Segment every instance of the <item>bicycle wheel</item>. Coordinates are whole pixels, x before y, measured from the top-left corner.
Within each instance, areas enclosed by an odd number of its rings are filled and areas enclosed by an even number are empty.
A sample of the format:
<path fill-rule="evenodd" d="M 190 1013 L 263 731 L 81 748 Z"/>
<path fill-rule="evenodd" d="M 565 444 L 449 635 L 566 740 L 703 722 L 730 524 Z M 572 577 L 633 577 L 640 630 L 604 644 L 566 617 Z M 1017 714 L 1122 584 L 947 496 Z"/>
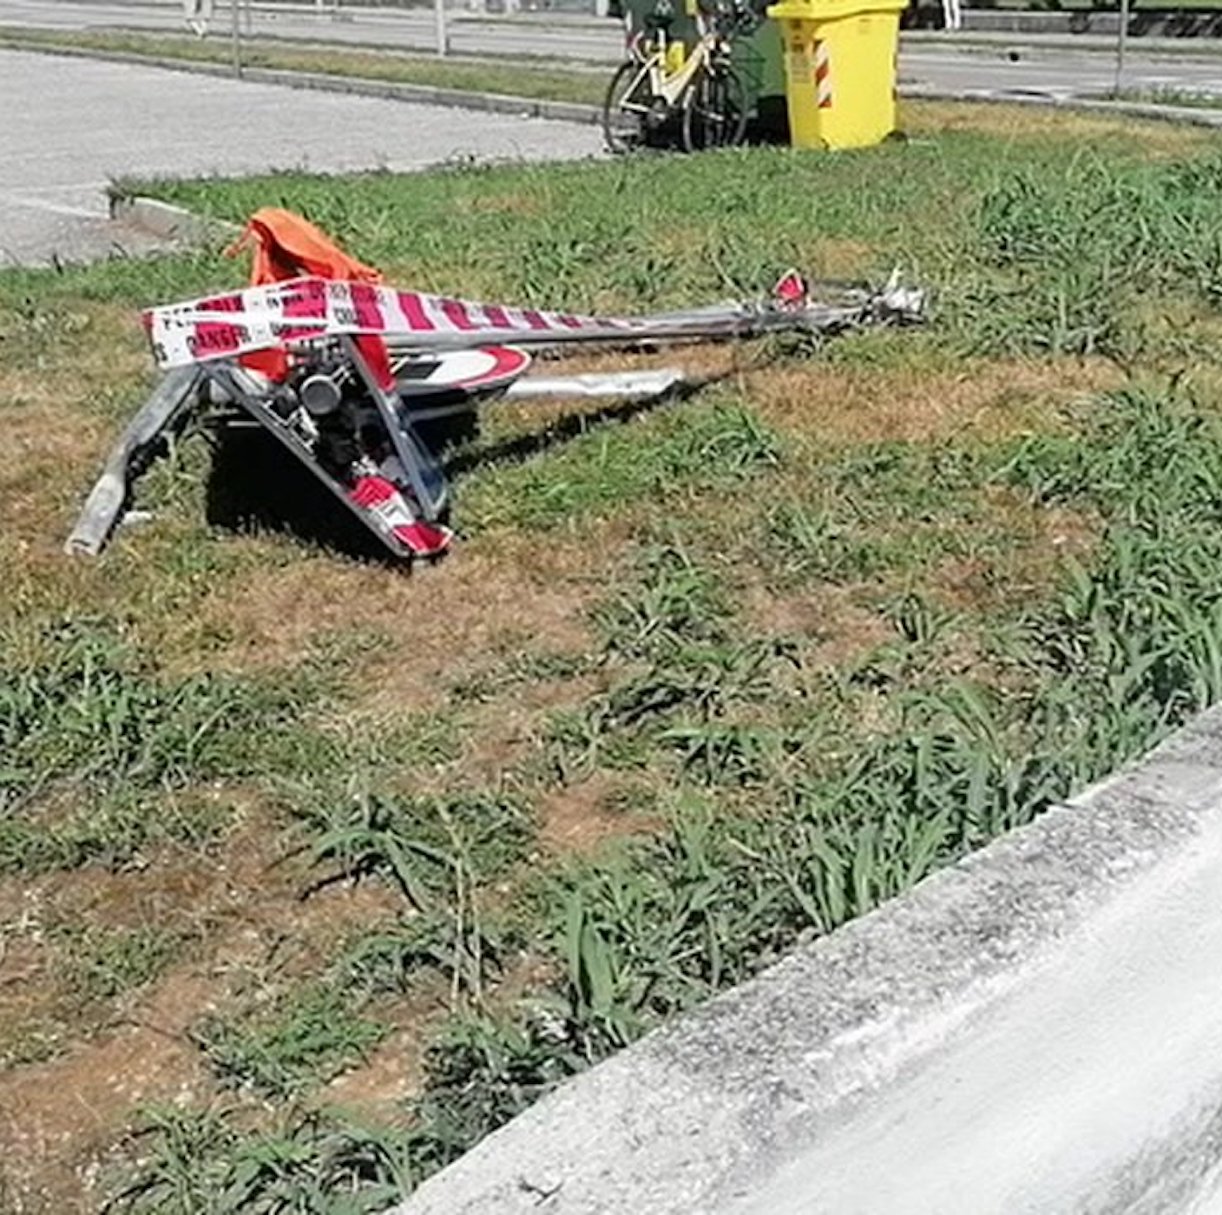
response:
<path fill-rule="evenodd" d="M 683 147 L 689 152 L 714 148 L 735 146 L 743 141 L 748 117 L 745 89 L 736 71 L 727 64 L 703 70 L 694 83 L 683 114 L 682 133 Z"/>
<path fill-rule="evenodd" d="M 640 147 L 645 141 L 652 97 L 648 72 L 639 61 L 630 59 L 619 66 L 609 84 L 602 111 L 602 129 L 607 150 L 613 153 L 625 153 Z"/>

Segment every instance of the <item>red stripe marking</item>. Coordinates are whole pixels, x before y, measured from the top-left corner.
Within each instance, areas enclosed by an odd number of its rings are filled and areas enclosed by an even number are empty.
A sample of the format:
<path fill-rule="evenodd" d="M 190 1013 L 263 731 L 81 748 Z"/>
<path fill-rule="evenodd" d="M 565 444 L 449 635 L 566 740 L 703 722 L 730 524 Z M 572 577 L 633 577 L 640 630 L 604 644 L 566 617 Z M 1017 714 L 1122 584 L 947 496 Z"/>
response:
<path fill-rule="evenodd" d="M 555 328 L 538 310 L 524 309 L 520 312 L 529 327 L 536 330 L 549 330 Z"/>
<path fill-rule="evenodd" d="M 385 344 L 380 337 L 372 335 L 362 335 L 354 338 L 354 344 L 364 358 L 375 380 L 383 391 L 392 391 L 395 386 L 394 376 L 390 366 L 389 355 Z"/>
<path fill-rule="evenodd" d="M 188 338 L 188 347 L 194 357 L 223 355 L 234 352 L 246 341 L 248 334 L 244 327 L 222 322 L 197 322 L 192 327 L 193 331 Z M 232 313 L 242 311 L 243 302 L 240 292 L 201 300 L 197 310 L 205 312 Z"/>
<path fill-rule="evenodd" d="M 221 356 L 235 352 L 247 341 L 248 333 L 244 327 L 223 323 L 200 322 L 193 326 L 194 332 L 188 336 L 188 347 L 193 357 Z"/>
<path fill-rule="evenodd" d="M 348 286 L 349 296 L 358 327 L 366 330 L 381 331 L 384 327 L 384 320 L 376 288 L 369 284 L 350 282 Z M 380 338 L 371 334 L 364 334 L 355 338 L 354 343 L 364 359 L 372 375 L 382 390 L 388 391 L 394 388 L 394 378 L 390 368 L 389 357 L 385 344 Z"/>
<path fill-rule="evenodd" d="M 420 520 L 406 525 L 398 525 L 393 528 L 393 535 L 416 556 L 424 557 L 438 555 L 447 548 L 454 534 L 447 528 Z"/>
<path fill-rule="evenodd" d="M 520 350 L 506 347 L 482 347 L 481 352 L 493 358 L 493 365 L 486 371 L 462 382 L 463 387 L 472 387 L 493 381 L 517 377 L 525 371 L 530 362 L 529 356 Z"/>
<path fill-rule="evenodd" d="M 376 331 L 380 331 L 384 328 L 383 317 L 376 290 L 373 286 L 363 283 L 349 283 L 349 293 L 358 326 L 362 329 Z"/>
<path fill-rule="evenodd" d="M 284 316 L 293 317 L 306 317 L 319 320 L 326 316 L 326 293 L 321 282 L 314 280 L 309 280 L 292 286 L 282 295 Z"/>
<path fill-rule="evenodd" d="M 243 301 L 240 293 L 207 298 L 199 302 L 198 311 L 238 312 L 243 310 Z"/>
<path fill-rule="evenodd" d="M 459 300 L 443 298 L 438 301 L 441 311 L 456 329 L 469 332 L 474 330 L 478 327 L 473 323 L 464 304 Z"/>
<path fill-rule="evenodd" d="M 814 74 L 816 93 L 817 109 L 828 109 L 833 108 L 833 93 L 830 78 L 831 71 L 830 55 L 823 43 L 815 43 L 815 70 Z"/>
<path fill-rule="evenodd" d="M 422 300 L 419 294 L 408 292 L 397 292 L 398 303 L 410 329 L 417 331 L 432 331 L 436 327 L 433 321 L 425 312 Z"/>
<path fill-rule="evenodd" d="M 514 325 L 504 307 L 497 305 L 490 305 L 484 304 L 482 308 L 488 325 L 493 328 L 502 329 L 513 329 Z"/>
<path fill-rule="evenodd" d="M 282 295 L 283 313 L 286 318 L 320 320 L 326 317 L 327 305 L 325 289 L 321 282 L 313 279 L 291 285 Z M 324 331 L 323 325 L 291 325 L 285 324 L 278 327 L 278 333 L 281 339 L 287 341 L 316 336 Z"/>

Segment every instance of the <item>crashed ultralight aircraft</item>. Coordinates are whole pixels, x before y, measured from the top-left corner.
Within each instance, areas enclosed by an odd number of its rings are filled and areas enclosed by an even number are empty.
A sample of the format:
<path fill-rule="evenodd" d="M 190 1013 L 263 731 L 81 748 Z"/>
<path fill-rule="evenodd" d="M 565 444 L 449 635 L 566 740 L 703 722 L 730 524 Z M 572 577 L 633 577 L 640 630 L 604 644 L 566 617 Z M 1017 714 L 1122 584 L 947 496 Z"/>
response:
<path fill-rule="evenodd" d="M 682 372 L 668 370 L 540 378 L 530 375 L 532 351 L 555 351 L 588 344 L 629 348 L 677 342 L 742 338 L 787 331 L 829 334 L 867 325 L 915 322 L 924 314 L 924 293 L 892 281 L 878 291 L 838 285 L 818 298 L 795 272 L 784 276 L 767 302 L 723 304 L 687 311 L 628 318 L 592 316 L 475 302 L 386 286 L 379 272 L 352 259 L 307 220 L 271 207 L 254 214 L 237 246 L 255 245 L 251 288 L 148 310 L 142 315 L 156 364 L 166 375 L 115 446 L 65 547 L 69 553 L 97 555 L 127 508 L 134 478 L 190 418 L 202 418 L 222 428 L 253 424 L 271 435 L 398 558 L 436 555 L 448 547 L 452 534 L 445 525 L 450 491 L 437 453 L 422 436 L 426 422 L 500 398 L 571 396 L 661 397 L 686 382 Z"/>

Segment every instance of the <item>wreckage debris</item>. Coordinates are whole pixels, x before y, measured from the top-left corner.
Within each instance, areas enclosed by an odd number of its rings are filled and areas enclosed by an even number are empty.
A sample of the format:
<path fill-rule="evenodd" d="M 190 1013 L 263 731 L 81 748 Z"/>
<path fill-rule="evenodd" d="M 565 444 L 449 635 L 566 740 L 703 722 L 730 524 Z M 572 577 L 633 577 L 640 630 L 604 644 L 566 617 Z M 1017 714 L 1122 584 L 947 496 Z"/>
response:
<path fill-rule="evenodd" d="M 502 399 L 567 396 L 663 397 L 689 382 L 674 369 L 571 376 L 531 376 L 532 352 L 596 345 L 626 348 L 698 341 L 741 339 L 782 332 L 831 334 L 865 326 L 913 323 L 924 318 L 924 293 L 893 279 L 880 290 L 838 286 L 820 298 L 796 271 L 784 275 L 766 302 L 726 304 L 643 317 L 590 316 L 464 300 L 386 286 L 378 271 L 351 258 L 313 225 L 289 212 L 266 208 L 253 216 L 236 248 L 255 246 L 252 286 L 241 291 L 149 309 L 142 315 L 155 361 L 165 376 L 117 442 L 65 546 L 68 553 L 96 555 L 103 550 L 130 497 L 132 483 L 164 443 L 194 418 L 219 427 L 256 426 L 274 438 L 397 558 L 436 556 L 449 546 L 453 533 L 444 525 L 451 492 L 436 452 L 423 436 L 424 423 Z"/>

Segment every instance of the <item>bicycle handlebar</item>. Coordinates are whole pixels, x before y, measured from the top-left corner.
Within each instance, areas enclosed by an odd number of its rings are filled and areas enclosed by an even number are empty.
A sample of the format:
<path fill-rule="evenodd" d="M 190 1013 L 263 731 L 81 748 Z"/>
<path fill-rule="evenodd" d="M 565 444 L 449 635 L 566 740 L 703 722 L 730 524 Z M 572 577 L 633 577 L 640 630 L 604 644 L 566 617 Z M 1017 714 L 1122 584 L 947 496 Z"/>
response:
<path fill-rule="evenodd" d="M 758 0 L 757 5 L 739 0 L 698 0 L 699 17 L 718 33 L 728 37 L 750 33 L 762 23 L 763 10 L 769 0 Z"/>

